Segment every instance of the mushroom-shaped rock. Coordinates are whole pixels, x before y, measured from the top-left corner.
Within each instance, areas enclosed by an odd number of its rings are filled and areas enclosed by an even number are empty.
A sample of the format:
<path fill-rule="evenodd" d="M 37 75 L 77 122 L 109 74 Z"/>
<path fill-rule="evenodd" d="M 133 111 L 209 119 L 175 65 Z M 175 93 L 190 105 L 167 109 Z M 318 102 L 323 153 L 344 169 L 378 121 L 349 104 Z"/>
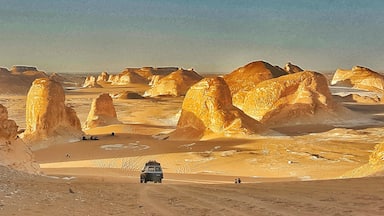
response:
<path fill-rule="evenodd" d="M 70 107 L 65 105 L 65 96 L 63 88 L 59 82 L 45 78 L 41 78 L 34 81 L 27 95 L 26 108 L 26 129 L 24 133 L 24 137 L 34 140 L 39 140 L 48 138 L 52 136 L 79 137 L 82 134 L 80 122 L 74 110 Z"/>
<path fill-rule="evenodd" d="M 295 124 L 307 123 L 311 122 L 315 123 L 329 120 L 322 114 L 331 114 L 340 107 L 333 101 L 330 91 L 328 87 L 326 78 L 320 73 L 306 71 L 287 75 L 261 82 L 252 89 L 248 91 L 242 91 L 232 96 L 234 105 L 242 110 L 247 114 L 260 122 L 272 125 Z"/>
<path fill-rule="evenodd" d="M 335 73 L 332 79 L 331 84 L 332 85 L 352 87 L 358 89 L 377 92 L 384 93 L 384 77 L 383 75 L 368 68 L 359 66 L 355 66 L 350 70 L 346 70 L 338 69 Z"/>
<path fill-rule="evenodd" d="M 92 76 L 88 76 L 88 78 L 87 76 L 84 82 L 83 87 L 88 88 L 99 88 L 102 86 L 100 85 L 96 82 L 96 77 Z"/>
<path fill-rule="evenodd" d="M 303 69 L 298 66 L 293 64 L 290 62 L 289 62 L 285 65 L 284 69 L 287 73 L 292 74 L 290 73 L 295 73 L 304 71 Z"/>
<path fill-rule="evenodd" d="M 194 71 L 192 71 L 180 69 L 159 80 L 154 83 L 153 84 L 152 88 L 148 90 L 145 92 L 145 96 L 149 96 L 153 97 L 158 96 L 180 96 L 185 95 L 189 88 L 196 83 L 200 81 L 203 77 L 198 74 Z"/>
<path fill-rule="evenodd" d="M 117 119 L 117 115 L 113 104 L 113 101 L 110 95 L 106 93 L 100 95 L 95 99 L 94 99 L 92 103 L 90 112 L 89 113 L 85 124 L 85 128 L 92 128 L 100 126 L 105 126 L 111 124 L 120 123 Z"/>
<path fill-rule="evenodd" d="M 8 113 L 7 108 L 0 104 L 0 166 L 4 166 L 30 173 L 39 173 L 39 165 L 34 161 L 33 155 L 31 151 L 25 144 L 22 140 L 17 138 L 17 130 L 18 126 L 16 124 L 13 120 L 8 119 Z"/>
<path fill-rule="evenodd" d="M 219 77 L 214 78 L 205 78 L 191 87 L 187 93 L 183 102 L 181 114 L 176 129 L 170 137 L 185 138 L 193 138 L 197 139 L 207 134 L 216 133 L 227 135 L 236 134 L 250 134 L 264 130 L 263 129 L 259 122 L 247 116 L 244 112 L 233 106 L 230 91 L 223 78 Z"/>
<path fill-rule="evenodd" d="M 230 89 L 232 94 L 236 94 L 239 91 L 246 89 L 253 88 L 257 84 L 262 81 L 288 74 L 284 70 L 279 67 L 275 66 L 263 61 L 256 61 L 248 64 L 235 70 L 229 74 L 225 75 L 224 78 Z"/>

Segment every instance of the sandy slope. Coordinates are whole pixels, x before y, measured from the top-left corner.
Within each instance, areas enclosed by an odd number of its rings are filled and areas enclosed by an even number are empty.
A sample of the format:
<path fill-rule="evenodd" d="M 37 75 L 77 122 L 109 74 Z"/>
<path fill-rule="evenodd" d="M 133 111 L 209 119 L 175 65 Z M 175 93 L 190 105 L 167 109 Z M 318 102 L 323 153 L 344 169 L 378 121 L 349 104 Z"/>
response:
<path fill-rule="evenodd" d="M 21 175 L 0 167 L 0 215 L 7 215 L 134 215 L 263 215 L 384 215 L 384 189 L 379 186 L 384 184 L 384 177 L 324 181 L 288 182 L 249 184 L 180 184 L 172 183 L 156 184 L 122 183 L 110 181 L 104 181 L 85 179 L 75 180 L 67 180 Z"/>

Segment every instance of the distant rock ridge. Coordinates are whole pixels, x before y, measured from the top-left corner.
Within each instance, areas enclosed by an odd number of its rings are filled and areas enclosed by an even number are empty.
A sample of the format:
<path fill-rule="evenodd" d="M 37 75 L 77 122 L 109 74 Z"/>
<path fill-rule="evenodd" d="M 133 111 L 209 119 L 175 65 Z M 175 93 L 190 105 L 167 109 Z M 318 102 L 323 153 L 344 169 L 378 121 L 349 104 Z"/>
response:
<path fill-rule="evenodd" d="M 126 70 L 134 72 L 147 79 L 151 79 L 152 76 L 157 75 L 164 76 L 168 75 L 173 72 L 179 70 L 179 68 L 177 67 L 144 67 L 140 68 L 126 68 Z"/>
<path fill-rule="evenodd" d="M 355 66 L 350 70 L 337 69 L 331 81 L 331 85 L 344 86 L 350 87 L 362 90 L 384 93 L 384 75 L 383 75 L 368 68 L 360 66 Z"/>
<path fill-rule="evenodd" d="M 110 124 L 114 124 L 121 123 L 117 120 L 117 116 L 113 103 L 113 101 L 110 95 L 106 93 L 100 95 L 95 99 L 94 99 L 92 103 L 91 108 L 86 121 L 85 126 L 86 129 L 102 126 L 105 126 Z"/>
<path fill-rule="evenodd" d="M 308 71 L 304 71 L 283 76 L 263 81 L 259 83 L 253 88 L 246 91 L 240 91 L 232 96 L 234 105 L 242 110 L 248 115 L 257 120 L 265 124 L 272 125 L 297 124 L 316 123 L 328 121 L 332 120 L 331 116 L 337 116 L 336 111 L 342 108 L 334 102 L 331 95 L 326 78 L 322 74 Z"/>
<path fill-rule="evenodd" d="M 0 94 L 21 94 L 23 95 L 27 93 L 32 83 L 36 79 L 49 77 L 46 73 L 37 70 L 36 67 L 18 66 L 13 66 L 11 71 L 5 68 L 0 68 Z"/>
<path fill-rule="evenodd" d="M 204 78 L 194 71 L 190 70 L 179 69 L 164 77 L 153 82 L 151 89 L 147 90 L 144 95 L 145 96 L 155 97 L 156 96 L 180 96 L 185 95 L 189 88 L 196 83 L 200 81 L 200 80 Z"/>
<path fill-rule="evenodd" d="M 257 121 L 244 114 L 244 112 L 232 105 L 232 100 L 230 91 L 223 78 L 219 77 L 215 78 L 205 78 L 191 87 L 188 91 L 183 102 L 181 114 L 175 131 L 171 135 L 172 138 L 186 138 L 199 139 L 205 135 L 210 134 L 223 134 L 227 135 L 240 134 L 250 134 L 265 130 Z"/>
<path fill-rule="evenodd" d="M 22 73 L 28 71 L 38 71 L 36 67 L 28 66 L 12 66 L 10 71 L 13 73 Z"/>
<path fill-rule="evenodd" d="M 229 74 L 225 75 L 224 78 L 230 89 L 232 94 L 235 94 L 240 91 L 246 91 L 247 89 L 251 89 L 260 82 L 273 78 L 288 74 L 287 72 L 277 66 L 273 66 L 267 62 L 261 61 L 256 61 L 248 64 L 233 71 Z"/>
<path fill-rule="evenodd" d="M 17 132 L 18 127 L 15 121 L 8 119 L 8 112 L 6 108 L 0 103 L 0 166 L 4 166 L 8 167 L 25 172 L 30 173 L 36 174 L 40 173 L 39 166 L 35 161 L 33 155 L 31 151 L 25 144 L 21 139 L 18 139 Z"/>
<path fill-rule="evenodd" d="M 63 88 L 59 82 L 45 78 L 41 78 L 34 81 L 27 95 L 26 108 L 26 129 L 24 133 L 24 138 L 31 141 L 44 140 L 54 136 L 69 137 L 78 137 L 82 135 L 81 125 L 75 111 L 70 107 L 65 105 L 65 96 Z"/>

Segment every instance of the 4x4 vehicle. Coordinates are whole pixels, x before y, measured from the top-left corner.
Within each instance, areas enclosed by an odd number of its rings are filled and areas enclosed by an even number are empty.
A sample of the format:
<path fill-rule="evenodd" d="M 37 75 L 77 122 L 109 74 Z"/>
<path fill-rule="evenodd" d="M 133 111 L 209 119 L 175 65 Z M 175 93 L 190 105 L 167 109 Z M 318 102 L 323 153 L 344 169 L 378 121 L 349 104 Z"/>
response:
<path fill-rule="evenodd" d="M 153 161 L 148 161 L 145 165 L 140 176 L 140 183 L 147 183 L 148 181 L 152 181 L 155 183 L 161 183 L 163 178 L 163 174 L 162 169 L 159 162 Z"/>

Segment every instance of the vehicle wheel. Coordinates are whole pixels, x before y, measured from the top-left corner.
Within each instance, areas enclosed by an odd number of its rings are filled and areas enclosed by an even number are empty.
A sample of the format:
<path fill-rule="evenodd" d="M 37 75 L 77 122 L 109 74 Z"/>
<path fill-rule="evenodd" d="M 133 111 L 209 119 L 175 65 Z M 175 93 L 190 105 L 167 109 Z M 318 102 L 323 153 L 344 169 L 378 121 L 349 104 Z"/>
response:
<path fill-rule="evenodd" d="M 143 179 L 140 179 L 140 183 L 143 183 L 144 182 Z"/>
<path fill-rule="evenodd" d="M 157 182 L 162 183 L 162 179 L 158 179 L 160 180 Z"/>

